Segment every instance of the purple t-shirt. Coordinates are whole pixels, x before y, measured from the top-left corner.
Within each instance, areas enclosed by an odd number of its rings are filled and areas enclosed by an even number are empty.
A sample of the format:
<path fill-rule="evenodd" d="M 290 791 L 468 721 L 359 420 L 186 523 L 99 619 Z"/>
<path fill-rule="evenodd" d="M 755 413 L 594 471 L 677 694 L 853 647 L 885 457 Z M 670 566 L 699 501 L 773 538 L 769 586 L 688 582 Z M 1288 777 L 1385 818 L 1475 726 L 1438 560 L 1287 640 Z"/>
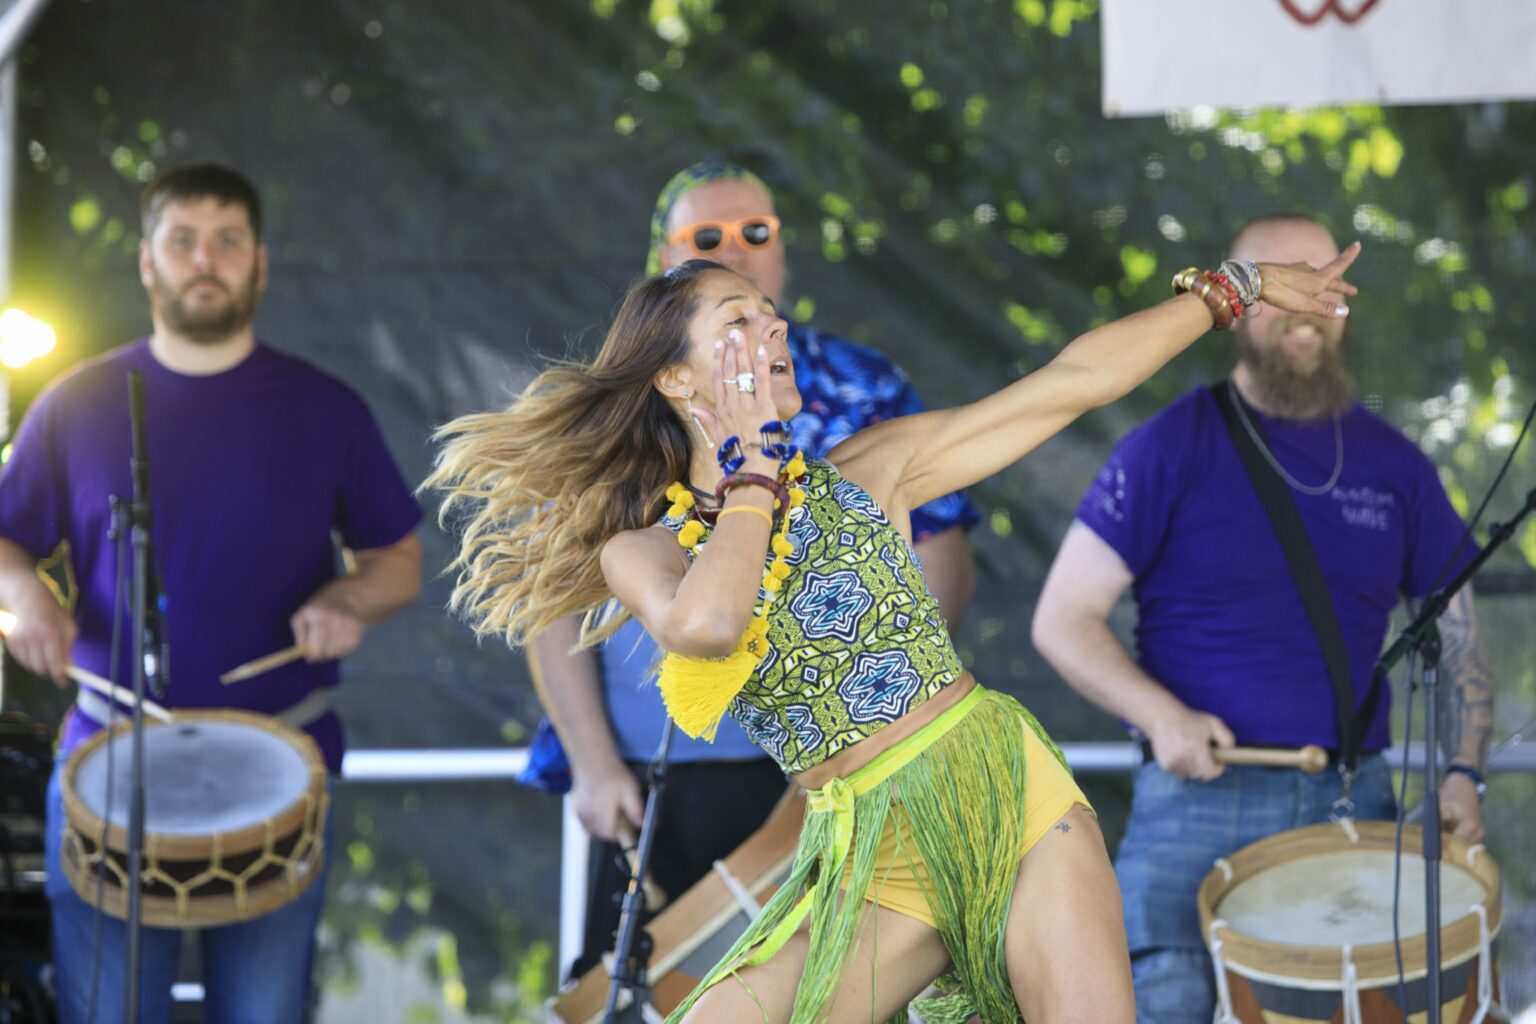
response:
<path fill-rule="evenodd" d="M 81 632 L 72 656 L 79 665 L 104 677 L 108 672 L 117 553 L 108 535 L 111 496 L 131 497 L 127 372 L 143 371 L 154 547 L 165 602 L 171 673 L 164 704 L 173 707 L 237 707 L 275 715 L 339 679 L 339 663 L 292 663 L 247 681 L 223 686 L 217 676 L 242 663 L 292 645 L 290 615 L 336 574 L 332 529 L 353 549 L 379 548 L 402 540 L 422 516 L 362 399 L 345 385 L 307 363 L 262 345 L 238 365 L 217 375 L 187 376 L 160 365 L 143 339 L 85 363 L 50 385 L 29 410 L 0 479 L 0 534 L 41 559 L 67 539 L 80 593 L 75 615 Z M 343 741 L 339 719 L 329 712 L 308 726 L 333 772 L 339 770 Z M 66 752 L 100 726 L 76 710 L 60 744 Z M 130 633 L 125 616 L 118 682 L 131 679 Z"/>
<path fill-rule="evenodd" d="M 1133 575 L 1138 614 L 1136 639 L 1140 665 L 1187 705 L 1223 718 L 1241 744 L 1339 746 L 1332 686 L 1321 650 L 1274 531 L 1210 393 L 1202 387 L 1180 399 L 1122 440 L 1079 505 L 1078 518 L 1114 548 Z M 1342 417 L 1344 463 L 1338 483 L 1317 497 L 1290 489 L 1334 601 L 1350 658 L 1357 705 L 1364 696 L 1399 596 L 1423 597 L 1436 582 L 1464 531 L 1428 458 L 1391 425 L 1356 405 Z M 1335 469 L 1336 449 L 1333 422 L 1301 423 L 1252 413 L 1278 462 L 1302 484 L 1322 485 Z M 1389 699 L 1383 699 L 1362 747 L 1373 751 L 1389 745 Z M 1477 553 L 1469 541 L 1458 558 L 1457 570 Z"/>

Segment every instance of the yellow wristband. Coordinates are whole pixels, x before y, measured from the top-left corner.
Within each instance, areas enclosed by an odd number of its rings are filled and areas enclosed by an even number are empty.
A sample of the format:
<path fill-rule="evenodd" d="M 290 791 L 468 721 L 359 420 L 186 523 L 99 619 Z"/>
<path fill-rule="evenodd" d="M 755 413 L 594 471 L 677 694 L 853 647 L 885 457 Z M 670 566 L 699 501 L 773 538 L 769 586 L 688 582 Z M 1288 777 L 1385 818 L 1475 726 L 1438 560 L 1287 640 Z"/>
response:
<path fill-rule="evenodd" d="M 719 518 L 729 514 L 746 512 L 755 514 L 761 516 L 772 528 L 773 524 L 773 519 L 771 514 L 765 510 L 755 506 L 749 505 L 740 505 L 721 509 Z"/>

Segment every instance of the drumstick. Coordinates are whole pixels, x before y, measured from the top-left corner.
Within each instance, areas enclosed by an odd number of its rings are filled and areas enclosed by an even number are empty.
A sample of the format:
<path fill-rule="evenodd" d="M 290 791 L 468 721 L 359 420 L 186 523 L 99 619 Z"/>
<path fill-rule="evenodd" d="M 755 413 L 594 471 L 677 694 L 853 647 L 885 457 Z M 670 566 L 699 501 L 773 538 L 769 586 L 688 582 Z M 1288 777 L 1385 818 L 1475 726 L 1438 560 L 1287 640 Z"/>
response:
<path fill-rule="evenodd" d="M 66 674 L 79 685 L 92 690 L 121 704 L 131 707 L 135 702 L 134 694 L 130 691 L 115 685 L 106 679 L 71 663 L 66 666 Z M 172 714 L 160 705 L 146 699 L 143 703 L 144 713 L 163 721 L 172 721 Z M 8 635 L 17 627 L 18 619 L 12 612 L 0 611 L 0 635 Z"/>
<path fill-rule="evenodd" d="M 1315 745 L 1307 745 L 1297 749 L 1275 748 L 1216 747 L 1212 751 L 1214 759 L 1225 764 L 1276 767 L 1294 767 L 1308 773 L 1320 773 L 1327 765 L 1328 758 L 1325 749 Z"/>
<path fill-rule="evenodd" d="M 135 702 L 134 694 L 127 689 L 114 685 L 107 680 L 71 663 L 67 668 L 67 675 L 79 685 L 92 690 L 121 704 L 131 707 Z M 173 715 L 168 709 L 146 698 L 141 704 L 145 714 L 166 722 L 173 721 Z"/>
<path fill-rule="evenodd" d="M 618 838 L 632 879 L 637 865 L 637 836 L 627 825 L 621 823 L 618 830 Z M 654 913 L 667 903 L 667 895 L 647 872 L 642 880 L 647 907 Z"/>
<path fill-rule="evenodd" d="M 290 647 L 258 658 L 240 665 L 219 677 L 219 681 L 226 685 L 251 678 L 304 657 L 308 651 L 302 644 L 296 644 Z"/>

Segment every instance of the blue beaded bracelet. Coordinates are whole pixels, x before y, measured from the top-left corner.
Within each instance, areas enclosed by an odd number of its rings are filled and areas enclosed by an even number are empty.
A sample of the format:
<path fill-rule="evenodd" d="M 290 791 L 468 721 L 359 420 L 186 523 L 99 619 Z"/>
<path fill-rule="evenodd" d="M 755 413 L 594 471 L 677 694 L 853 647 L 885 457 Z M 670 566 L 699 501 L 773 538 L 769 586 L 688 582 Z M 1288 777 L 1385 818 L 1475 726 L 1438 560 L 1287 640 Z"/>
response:
<path fill-rule="evenodd" d="M 788 421 L 779 420 L 765 422 L 760 429 L 762 440 L 762 449 L 765 455 L 778 459 L 782 466 L 791 458 L 792 450 L 789 442 L 791 425 Z M 775 441 L 770 439 L 771 434 L 779 437 L 783 440 Z"/>
<path fill-rule="evenodd" d="M 727 475 L 735 473 L 744 464 L 746 456 L 745 452 L 738 436 L 732 435 L 720 443 L 716 453 L 717 461 L 723 473 Z"/>

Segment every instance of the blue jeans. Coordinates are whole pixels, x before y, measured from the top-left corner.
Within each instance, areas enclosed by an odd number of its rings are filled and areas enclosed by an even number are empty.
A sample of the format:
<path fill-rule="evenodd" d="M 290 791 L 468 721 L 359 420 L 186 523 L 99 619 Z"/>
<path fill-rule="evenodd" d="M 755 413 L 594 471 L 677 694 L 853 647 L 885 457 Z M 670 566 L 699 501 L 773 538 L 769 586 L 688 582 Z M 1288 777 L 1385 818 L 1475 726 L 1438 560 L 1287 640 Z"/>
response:
<path fill-rule="evenodd" d="M 1205 783 L 1176 778 L 1150 762 L 1138 770 L 1131 813 L 1114 865 L 1122 891 L 1136 996 L 1138 1024 L 1210 1024 L 1215 1010 L 1214 977 L 1199 925 L 1196 891 L 1216 860 L 1269 835 L 1329 820 L 1331 804 L 1341 793 L 1341 777 L 1334 768 L 1312 775 L 1295 770 L 1229 766 L 1217 780 Z M 1389 819 L 1396 812 L 1390 770 L 1380 755 L 1362 757 L 1352 793 L 1358 819 Z"/>
<path fill-rule="evenodd" d="M 239 924 L 199 929 L 205 997 L 202 1019 L 208 1024 L 298 1024 L 304 1020 L 318 924 L 328 870 L 324 871 L 298 899 L 264 915 Z M 94 957 L 98 916 L 92 905 L 81 899 L 64 875 L 59 861 L 64 819 L 60 783 L 60 768 L 56 768 L 48 788 L 46 844 L 47 890 L 52 912 L 55 976 L 60 1024 L 113 1024 L 124 1019 L 126 979 L 126 926 L 122 920 L 100 914 L 99 953 Z M 146 1024 L 165 1024 L 172 1016 L 171 990 L 180 962 L 181 929 L 143 927 L 139 1019 Z M 89 1016 L 94 959 L 98 959 L 94 1016 Z M 329 857 L 333 815 L 328 815 L 326 826 L 327 863 Z"/>

